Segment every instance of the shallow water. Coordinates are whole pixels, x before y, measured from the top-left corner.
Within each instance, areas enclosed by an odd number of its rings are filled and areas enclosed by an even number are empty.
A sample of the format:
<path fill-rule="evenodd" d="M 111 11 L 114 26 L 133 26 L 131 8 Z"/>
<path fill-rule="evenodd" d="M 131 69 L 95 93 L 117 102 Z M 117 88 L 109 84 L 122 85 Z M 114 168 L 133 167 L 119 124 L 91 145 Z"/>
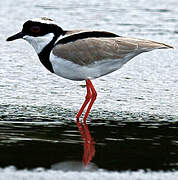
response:
<path fill-rule="evenodd" d="M 147 114 L 142 120 L 137 121 L 138 114 L 130 114 L 122 111 L 123 120 L 117 115 L 118 120 L 108 116 L 104 118 L 98 117 L 98 119 L 91 120 L 88 126 L 92 138 L 94 142 L 95 155 L 92 160 L 96 167 L 114 171 L 147 169 L 158 170 L 170 170 L 177 169 L 178 149 L 177 139 L 178 133 L 178 122 L 170 120 L 170 121 L 159 121 L 156 119 L 160 116 L 154 115 L 151 116 Z M 57 117 L 52 120 L 47 117 L 25 117 L 22 122 L 19 121 L 19 117 L 16 119 L 10 116 L 13 121 L 9 121 L 5 120 L 0 123 L 1 132 L 0 135 L 0 158 L 1 156 L 0 166 L 5 167 L 9 165 L 14 165 L 18 168 L 33 168 L 42 167 L 49 168 L 54 164 L 64 162 L 82 162 L 82 157 L 85 150 L 83 148 L 85 142 L 82 138 L 75 122 L 67 119 L 58 119 Z"/>
<path fill-rule="evenodd" d="M 178 17 L 177 0 L 163 1 L 131 1 L 125 0 L 120 2 L 115 0 L 109 1 L 98 1 L 94 0 L 88 1 L 40 1 L 7 0 L 0 2 L 0 55 L 0 173 L 0 179 L 33 179 L 50 178 L 56 179 L 61 176 L 65 179 L 77 178 L 89 179 L 96 179 L 103 177 L 102 179 L 110 179 L 114 177 L 118 179 L 151 179 L 176 179 L 178 170 L 178 60 L 177 46 L 178 42 Z M 135 37 L 155 40 L 175 46 L 175 50 L 158 50 L 140 55 L 129 62 L 121 69 L 111 74 L 93 81 L 98 94 L 97 98 L 87 122 L 88 128 L 83 124 L 75 124 L 75 115 L 83 101 L 85 96 L 84 82 L 75 82 L 63 79 L 48 72 L 40 63 L 33 49 L 25 42 L 20 40 L 9 43 L 5 41 L 7 37 L 19 31 L 24 21 L 32 17 L 46 16 L 55 20 L 65 29 L 94 29 L 111 31 L 123 36 Z M 83 157 L 89 163 L 87 168 L 83 168 Z"/>

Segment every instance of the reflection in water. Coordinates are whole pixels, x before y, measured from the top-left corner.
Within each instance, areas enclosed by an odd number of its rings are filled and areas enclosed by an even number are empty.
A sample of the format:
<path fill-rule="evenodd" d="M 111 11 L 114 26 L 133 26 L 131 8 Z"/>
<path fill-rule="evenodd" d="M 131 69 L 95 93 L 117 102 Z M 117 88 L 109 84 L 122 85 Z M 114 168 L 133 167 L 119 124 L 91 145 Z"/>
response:
<path fill-rule="evenodd" d="M 83 145 L 84 149 L 83 156 L 83 160 L 84 166 L 87 166 L 90 162 L 91 161 L 95 154 L 95 143 L 92 137 L 91 136 L 90 132 L 86 123 L 87 122 L 79 122 L 79 120 L 77 120 L 76 123 L 78 127 L 78 128 L 83 140 Z"/>
<path fill-rule="evenodd" d="M 83 166 L 83 163 L 80 161 L 65 161 L 63 162 L 59 162 L 55 164 L 51 165 L 51 169 L 56 170 L 61 170 L 66 172 L 69 171 L 80 171 L 78 172 L 85 171 L 96 171 L 98 169 L 96 165 L 93 163 L 88 164 L 87 166 Z"/>
<path fill-rule="evenodd" d="M 178 122 L 172 120 L 159 122 L 156 115 L 146 115 L 141 117 L 145 120 L 137 122 L 139 115 L 135 114 L 135 121 L 125 117 L 133 114 L 123 114 L 123 120 L 119 119 L 115 120 L 107 118 L 99 119 L 93 119 L 88 123 L 90 130 L 88 129 L 87 125 L 78 121 L 76 126 L 74 122 L 67 119 L 62 119 L 56 118 L 56 121 L 51 122 L 46 120 L 44 117 L 28 117 L 24 115 L 25 121 L 19 121 L 18 117 L 12 119 L 11 116 L 6 116 L 6 120 L 8 117 L 10 121 L 0 121 L 0 167 L 5 167 L 12 165 L 20 169 L 28 168 L 28 169 L 40 167 L 49 168 L 54 164 L 53 168 L 57 169 L 76 170 L 84 170 L 93 169 L 94 166 L 102 169 L 118 171 L 129 170 L 148 169 L 156 171 L 165 170 L 178 170 L 178 143 L 177 139 L 178 135 Z M 94 135 L 95 143 L 91 135 L 91 131 Z M 83 153 L 83 163 L 81 163 L 82 159 L 82 155 Z M 95 147 L 97 153 L 95 154 Z"/>

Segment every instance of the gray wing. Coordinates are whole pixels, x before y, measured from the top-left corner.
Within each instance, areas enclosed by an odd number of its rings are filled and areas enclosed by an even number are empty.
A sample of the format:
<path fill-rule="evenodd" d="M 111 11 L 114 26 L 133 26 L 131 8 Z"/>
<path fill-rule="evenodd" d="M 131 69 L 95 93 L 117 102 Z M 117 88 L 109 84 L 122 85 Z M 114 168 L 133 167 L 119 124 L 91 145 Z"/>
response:
<path fill-rule="evenodd" d="M 168 48 L 170 47 L 164 44 L 151 41 L 133 38 L 117 37 L 113 38 L 90 38 L 82 39 L 71 42 L 64 44 L 58 44 L 58 45 L 54 47 L 52 52 L 54 55 L 73 62 L 80 65 L 88 65 L 101 60 L 107 60 L 116 59 L 119 61 L 123 61 L 125 57 L 126 58 L 130 59 L 139 54 L 143 52 L 149 51 L 155 49 L 164 48 Z"/>

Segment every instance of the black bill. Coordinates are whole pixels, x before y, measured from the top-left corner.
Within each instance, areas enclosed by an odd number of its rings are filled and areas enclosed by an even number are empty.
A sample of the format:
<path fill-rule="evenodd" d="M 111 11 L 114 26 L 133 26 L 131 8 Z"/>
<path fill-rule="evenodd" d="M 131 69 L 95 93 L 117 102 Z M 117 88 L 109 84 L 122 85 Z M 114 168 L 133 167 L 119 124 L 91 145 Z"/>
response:
<path fill-rule="evenodd" d="M 16 34 L 7 38 L 7 41 L 12 41 L 18 39 L 23 38 L 24 34 L 23 32 L 20 32 Z"/>

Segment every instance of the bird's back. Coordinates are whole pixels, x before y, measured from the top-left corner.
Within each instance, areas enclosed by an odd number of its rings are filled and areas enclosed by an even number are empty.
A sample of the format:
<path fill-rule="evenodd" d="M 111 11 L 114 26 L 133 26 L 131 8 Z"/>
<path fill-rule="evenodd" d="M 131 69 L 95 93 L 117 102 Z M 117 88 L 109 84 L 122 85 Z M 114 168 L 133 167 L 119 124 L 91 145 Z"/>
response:
<path fill-rule="evenodd" d="M 113 36 L 109 37 L 97 37 L 93 36 L 84 38 L 79 36 L 82 32 L 78 31 L 77 36 L 78 34 L 78 39 L 74 39 L 76 35 L 76 33 L 74 32 L 70 32 L 72 33 L 68 36 L 61 39 L 54 48 L 52 52 L 54 55 L 62 58 L 82 66 L 83 65 L 88 65 L 94 63 L 98 61 L 107 60 L 112 60 L 116 59 L 119 61 L 123 61 L 124 64 L 124 59 L 130 57 L 130 59 L 139 54 L 143 52 L 151 51 L 152 50 L 157 49 L 170 48 L 172 47 L 165 44 L 152 41 L 148 40 L 132 38 L 122 37 L 118 36 L 114 37 Z"/>

